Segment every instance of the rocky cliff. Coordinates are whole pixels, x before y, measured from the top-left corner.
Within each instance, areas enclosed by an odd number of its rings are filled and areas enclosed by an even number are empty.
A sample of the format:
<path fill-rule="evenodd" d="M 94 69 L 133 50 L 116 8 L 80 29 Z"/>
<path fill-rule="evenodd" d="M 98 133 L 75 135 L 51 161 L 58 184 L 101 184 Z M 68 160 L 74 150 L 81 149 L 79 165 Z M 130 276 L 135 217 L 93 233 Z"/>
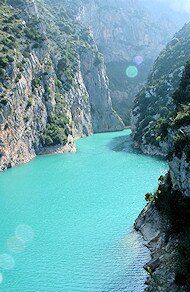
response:
<path fill-rule="evenodd" d="M 0 13 L 1 46 L 0 59 L 0 170 L 29 160 L 39 153 L 74 151 L 74 139 L 85 135 L 89 135 L 95 132 L 121 130 L 123 125 L 120 119 L 113 110 L 108 87 L 108 80 L 105 70 L 104 62 L 90 33 L 72 18 L 69 10 L 55 6 L 48 1 L 16 0 L 1 0 Z"/>
<path fill-rule="evenodd" d="M 111 96 L 114 108 L 122 118 L 126 124 L 129 124 L 130 117 L 130 113 L 135 95 L 139 92 L 147 78 L 154 61 L 160 52 L 176 31 L 181 28 L 184 23 L 188 19 L 188 15 L 180 15 L 180 13 L 175 13 L 175 20 L 173 17 L 170 8 L 170 14 L 163 2 L 158 1 L 151 5 L 152 1 L 116 0 L 108 0 L 104 1 L 94 0 L 82 1 L 77 1 L 79 7 L 77 17 L 78 21 L 82 22 L 92 31 L 99 49 L 104 56 L 110 81 L 111 91 Z"/>
<path fill-rule="evenodd" d="M 189 58 L 190 44 L 189 38 L 190 34 L 190 24 L 186 24 L 174 37 L 172 40 L 161 53 L 155 62 L 147 83 L 138 95 L 137 95 L 134 108 L 132 112 L 132 128 L 135 147 L 140 148 L 144 153 L 154 155 L 166 155 L 168 151 L 167 147 L 168 145 L 165 140 L 167 132 L 167 121 L 173 114 L 175 109 L 175 105 L 172 98 L 173 94 L 178 87 L 183 73 L 185 64 Z"/>
<path fill-rule="evenodd" d="M 147 282 L 148 286 L 146 291 L 190 291 L 190 198 L 190 145 L 189 147 L 190 138 L 190 62 L 187 63 L 177 90 L 172 95 L 173 108 L 169 116 L 165 120 L 165 127 L 161 134 L 165 139 L 165 143 L 167 146 L 167 156 L 169 167 L 169 171 L 167 175 L 159 179 L 159 186 L 157 191 L 152 194 L 146 194 L 146 199 L 149 203 L 139 216 L 135 223 L 135 229 L 141 232 L 145 238 L 147 247 L 150 248 L 152 260 L 144 266 L 149 275 Z"/>

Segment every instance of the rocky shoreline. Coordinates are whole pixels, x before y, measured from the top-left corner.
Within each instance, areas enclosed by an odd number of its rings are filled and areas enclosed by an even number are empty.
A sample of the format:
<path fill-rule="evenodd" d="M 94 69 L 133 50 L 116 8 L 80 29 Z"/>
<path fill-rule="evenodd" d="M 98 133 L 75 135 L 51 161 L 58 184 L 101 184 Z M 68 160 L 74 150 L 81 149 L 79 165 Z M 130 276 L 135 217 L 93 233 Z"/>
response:
<path fill-rule="evenodd" d="M 51 146 L 47 147 L 44 147 L 36 151 L 36 153 L 33 149 L 31 152 L 26 151 L 25 155 L 22 155 L 22 157 L 17 157 L 9 163 L 8 168 L 7 166 L 3 167 L 3 161 L 2 159 L 2 164 L 0 167 L 0 172 L 5 170 L 16 166 L 19 165 L 25 164 L 29 162 L 34 158 L 39 155 L 56 154 L 71 153 L 75 153 L 76 151 L 76 147 L 72 136 L 70 140 L 69 138 L 68 141 L 64 146 L 60 144 L 60 145 Z"/>
<path fill-rule="evenodd" d="M 140 232 L 143 237 L 144 241 L 144 245 L 149 249 L 151 258 L 149 262 L 144 265 L 144 268 L 147 272 L 148 277 L 146 282 L 147 286 L 145 289 L 146 292 L 153 292 L 157 291 L 166 292 L 175 292 L 180 291 L 182 292 L 189 291 L 184 288 L 179 288 L 175 283 L 175 267 L 177 252 L 177 247 L 178 241 L 177 237 L 173 236 L 169 236 L 168 231 L 169 225 L 167 219 L 160 215 L 159 211 L 155 207 L 154 203 L 149 203 L 142 211 L 134 223 L 134 227 L 137 232 Z"/>
<path fill-rule="evenodd" d="M 60 145 L 51 146 L 47 147 L 43 147 L 42 149 L 37 152 L 37 155 L 55 154 L 70 153 L 74 153 L 76 152 L 76 148 L 73 137 L 71 136 L 69 136 L 68 139 L 68 141 L 64 146 L 60 144 Z"/>

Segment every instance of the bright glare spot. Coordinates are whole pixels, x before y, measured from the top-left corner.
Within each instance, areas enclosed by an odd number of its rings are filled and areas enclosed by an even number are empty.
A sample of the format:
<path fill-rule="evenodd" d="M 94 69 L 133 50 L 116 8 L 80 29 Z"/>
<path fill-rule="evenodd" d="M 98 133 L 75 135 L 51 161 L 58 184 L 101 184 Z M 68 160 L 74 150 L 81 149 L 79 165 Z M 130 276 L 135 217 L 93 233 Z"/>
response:
<path fill-rule="evenodd" d="M 126 75 L 130 78 L 135 78 L 138 74 L 138 69 L 134 66 L 129 66 L 126 70 Z"/>
<path fill-rule="evenodd" d="M 33 230 L 29 225 L 21 224 L 22 225 L 18 225 L 15 232 L 17 238 L 24 242 L 29 242 L 33 240 L 34 236 L 34 232 Z"/>
<path fill-rule="evenodd" d="M 1 272 L 0 275 L 0 285 L 3 281 L 3 276 Z"/>
<path fill-rule="evenodd" d="M 5 254 L 0 254 L 0 266 L 1 268 L 9 270 L 9 269 L 13 269 L 15 265 L 15 262 L 12 256 L 8 254 L 4 253 Z"/>
<path fill-rule="evenodd" d="M 142 64 L 143 62 L 144 61 L 142 56 L 138 55 L 139 56 L 135 56 L 133 60 L 134 63 L 138 65 Z"/>
<path fill-rule="evenodd" d="M 24 242 L 15 236 L 10 237 L 7 241 L 7 244 L 8 248 L 11 252 L 18 253 L 20 253 L 24 251 L 25 247 L 25 246 Z"/>

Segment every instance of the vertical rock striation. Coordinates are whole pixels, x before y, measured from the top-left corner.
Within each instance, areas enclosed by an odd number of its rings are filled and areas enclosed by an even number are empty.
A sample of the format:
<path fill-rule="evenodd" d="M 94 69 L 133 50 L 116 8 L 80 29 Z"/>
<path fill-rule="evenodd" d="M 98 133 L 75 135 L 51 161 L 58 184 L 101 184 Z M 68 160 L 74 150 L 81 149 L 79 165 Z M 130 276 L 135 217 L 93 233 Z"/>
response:
<path fill-rule="evenodd" d="M 0 56 L 0 170 L 28 161 L 37 154 L 42 153 L 54 152 L 75 151 L 74 139 L 91 134 L 95 132 L 117 130 L 123 129 L 123 123 L 113 110 L 108 87 L 108 80 L 105 72 L 104 61 L 98 57 L 99 53 L 94 41 L 88 32 L 69 15 L 69 10 L 58 8 L 51 3 L 40 1 L 18 0 L 7 0 L 1 6 L 1 36 L 2 50 Z"/>

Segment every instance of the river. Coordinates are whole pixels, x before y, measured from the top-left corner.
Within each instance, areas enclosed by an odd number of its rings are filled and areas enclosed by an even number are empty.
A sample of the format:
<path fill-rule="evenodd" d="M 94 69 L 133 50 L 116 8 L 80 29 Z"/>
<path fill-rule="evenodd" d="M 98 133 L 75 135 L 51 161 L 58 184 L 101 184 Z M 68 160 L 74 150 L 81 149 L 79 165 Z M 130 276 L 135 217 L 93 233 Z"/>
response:
<path fill-rule="evenodd" d="M 143 291 L 146 275 L 142 267 L 148 258 L 148 252 L 141 243 L 141 238 L 133 229 L 133 222 L 145 204 L 144 194 L 156 190 L 158 177 L 167 171 L 167 165 L 165 161 L 143 155 L 132 150 L 130 139 L 130 129 L 121 132 L 97 134 L 77 141 L 77 154 L 50 155 L 37 157 L 30 163 L 10 169 L 0 175 L 0 292 L 80 292 Z"/>

